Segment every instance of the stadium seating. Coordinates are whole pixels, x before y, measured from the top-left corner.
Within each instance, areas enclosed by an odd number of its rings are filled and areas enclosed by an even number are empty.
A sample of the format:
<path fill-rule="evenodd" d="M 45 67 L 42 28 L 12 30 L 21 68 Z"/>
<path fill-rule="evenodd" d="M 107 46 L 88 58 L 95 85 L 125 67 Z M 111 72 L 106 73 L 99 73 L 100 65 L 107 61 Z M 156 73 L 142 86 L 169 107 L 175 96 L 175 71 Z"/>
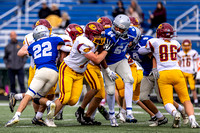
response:
<path fill-rule="evenodd" d="M 100 0 L 98 2 L 98 4 L 92 4 L 88 2 L 91 0 L 82 0 L 83 2 L 81 5 L 78 0 L 60 0 L 60 7 L 59 7 L 62 12 L 64 11 L 68 12 L 71 18 L 71 23 L 76 23 L 81 25 L 85 25 L 86 24 L 90 21 L 96 21 L 98 17 L 106 15 L 110 15 L 112 14 L 112 10 L 115 8 L 117 0 L 108 0 L 104 3 Z M 3 64 L 3 51 L 8 39 L 6 40 L 4 36 L 8 36 L 6 37 L 9 38 L 9 31 L 12 30 L 16 30 L 18 34 L 19 40 L 23 41 L 23 36 L 31 31 L 32 29 L 33 24 L 37 21 L 38 17 L 38 12 L 41 7 L 39 6 L 32 10 L 29 15 L 29 23 L 27 26 L 25 23 L 25 15 L 23 14 L 21 18 L 22 30 L 17 30 L 17 23 L 17 21 L 13 22 L 7 26 L 0 30 L 0 64 Z M 174 21 L 176 17 L 180 15 L 184 12 L 189 9 L 194 5 L 196 4 L 200 6 L 200 1 L 196 0 L 190 1 L 191 0 L 186 0 L 183 2 L 180 0 L 170 0 L 164 2 L 167 12 L 167 20 L 170 24 L 174 25 Z M 155 9 L 157 1 L 151 0 L 144 0 L 138 2 L 142 9 L 144 13 L 145 22 L 149 17 L 149 15 L 148 10 L 152 11 Z M 7 11 L 16 5 L 16 1 L 14 0 L 9 0 L 9 2 L 5 0 L 1 0 L 0 11 L 0 15 Z M 200 32 L 196 32 L 194 31 L 195 27 L 195 23 L 193 22 L 186 27 L 180 33 L 180 35 L 200 35 Z M 16 15 L 16 13 L 14 12 L 12 13 L 1 20 L 0 21 L 0 25 L 5 22 L 9 19 Z M 130 0 L 123 0 L 125 8 L 129 7 L 130 1 Z M 194 42 L 195 45 L 193 45 L 195 48 L 199 48 L 198 42 Z M 30 2 L 31 5 L 38 1 L 34 1 L 36 0 Z"/>

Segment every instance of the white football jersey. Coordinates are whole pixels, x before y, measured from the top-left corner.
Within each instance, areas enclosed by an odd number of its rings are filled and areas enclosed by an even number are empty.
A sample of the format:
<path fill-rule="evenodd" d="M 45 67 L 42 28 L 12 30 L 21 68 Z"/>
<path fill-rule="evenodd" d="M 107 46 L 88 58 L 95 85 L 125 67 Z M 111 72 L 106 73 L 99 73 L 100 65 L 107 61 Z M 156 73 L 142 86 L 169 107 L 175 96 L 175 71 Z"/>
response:
<path fill-rule="evenodd" d="M 153 38 L 149 40 L 148 39 L 146 46 L 145 46 L 147 50 L 152 52 L 156 60 L 157 66 L 158 71 L 168 70 L 175 69 L 180 69 L 180 68 L 178 64 L 177 56 L 177 52 L 180 50 L 180 46 L 181 46 L 179 42 L 175 40 L 167 41 L 166 41 L 161 38 Z"/>
<path fill-rule="evenodd" d="M 24 38 L 23 44 L 26 46 L 29 46 L 36 41 L 34 39 L 33 37 L 33 33 L 28 33 L 30 34 L 27 34 Z M 32 56 L 30 58 L 30 65 L 33 69 L 34 67 L 34 60 Z"/>
<path fill-rule="evenodd" d="M 181 61 L 181 65 L 180 68 L 181 66 L 181 71 L 188 73 L 189 73 L 193 74 L 195 71 L 197 66 L 195 66 L 196 64 L 195 60 L 196 61 L 198 57 L 198 55 L 197 51 L 192 49 L 193 50 L 191 50 L 186 53 L 184 51 L 180 51 L 178 54 L 178 60 Z"/>
<path fill-rule="evenodd" d="M 65 62 L 70 68 L 79 73 L 83 73 L 85 71 L 90 60 L 85 57 L 84 54 L 87 54 L 91 52 L 95 52 L 96 50 L 95 45 L 87 38 L 83 35 L 78 37 L 77 37 L 73 45 L 70 53 L 69 56 L 65 57 L 64 60 Z"/>

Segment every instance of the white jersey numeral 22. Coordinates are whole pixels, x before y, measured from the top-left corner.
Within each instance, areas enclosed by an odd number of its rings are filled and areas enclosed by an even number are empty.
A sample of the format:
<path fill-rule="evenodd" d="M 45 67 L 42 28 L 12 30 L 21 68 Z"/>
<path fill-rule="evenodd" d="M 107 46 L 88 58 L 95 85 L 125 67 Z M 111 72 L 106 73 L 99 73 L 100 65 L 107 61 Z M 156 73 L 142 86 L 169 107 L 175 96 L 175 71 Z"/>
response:
<path fill-rule="evenodd" d="M 44 48 L 42 51 L 42 53 L 40 53 L 41 51 L 41 45 L 39 44 L 38 44 L 33 47 L 34 55 L 34 59 L 40 58 L 42 56 L 52 56 L 52 52 L 49 51 L 53 48 L 52 47 L 50 42 L 44 42 L 43 44 L 42 42 L 42 47 Z"/>

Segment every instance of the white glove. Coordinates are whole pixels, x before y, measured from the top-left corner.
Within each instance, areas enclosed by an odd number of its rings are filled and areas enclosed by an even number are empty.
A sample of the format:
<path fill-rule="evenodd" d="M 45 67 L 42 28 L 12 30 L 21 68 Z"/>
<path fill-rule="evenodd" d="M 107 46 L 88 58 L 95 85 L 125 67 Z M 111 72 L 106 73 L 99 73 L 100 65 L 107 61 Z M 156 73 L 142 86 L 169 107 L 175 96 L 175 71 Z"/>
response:
<path fill-rule="evenodd" d="M 150 74 L 148 75 L 152 75 L 152 73 L 154 78 L 156 81 L 159 77 L 160 76 L 158 71 L 157 68 L 153 68 Z"/>
<path fill-rule="evenodd" d="M 117 77 L 116 73 L 109 69 L 109 68 L 108 66 L 105 70 L 108 75 L 108 76 L 110 79 L 110 80 L 114 82 L 118 77 Z"/>
<path fill-rule="evenodd" d="M 105 51 L 109 51 L 110 49 L 114 44 L 115 43 L 111 43 L 111 40 L 107 39 L 106 39 L 104 44 L 103 47 Z"/>

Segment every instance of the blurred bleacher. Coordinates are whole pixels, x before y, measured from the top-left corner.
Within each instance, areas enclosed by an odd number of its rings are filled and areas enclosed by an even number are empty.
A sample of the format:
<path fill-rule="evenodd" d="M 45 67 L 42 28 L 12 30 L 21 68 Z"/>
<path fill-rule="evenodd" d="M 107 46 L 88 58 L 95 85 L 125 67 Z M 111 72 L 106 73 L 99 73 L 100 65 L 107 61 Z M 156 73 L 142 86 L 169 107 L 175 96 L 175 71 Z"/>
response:
<path fill-rule="evenodd" d="M 89 3 L 90 0 L 82 0 L 83 3 L 80 3 L 78 0 L 55 0 L 57 2 L 59 1 L 59 8 L 62 12 L 64 11 L 68 12 L 71 18 L 71 23 L 76 23 L 81 25 L 85 25 L 86 24 L 90 21 L 96 21 L 98 17 L 112 14 L 112 10 L 116 7 L 117 0 L 103 0 L 106 2 L 102 2 L 101 0 L 97 3 Z M 41 4 L 29 12 L 29 24 L 25 23 L 25 14 L 22 14 L 21 19 L 21 27 L 22 28 L 18 29 L 18 21 L 16 20 L 1 29 L 0 30 L 0 67 L 5 67 L 3 62 L 4 48 L 7 44 L 9 40 L 9 34 L 11 30 L 16 30 L 16 31 L 18 35 L 18 39 L 23 42 L 24 35 L 31 32 L 33 24 L 38 20 L 38 12 L 41 7 Z M 167 20 L 170 24 L 174 25 L 174 20 L 180 15 L 193 6 L 196 5 L 200 6 L 200 0 L 183 0 L 185 1 L 179 0 L 165 0 L 167 1 L 163 1 L 167 11 Z M 149 18 L 149 14 L 148 12 L 149 10 L 153 11 L 155 10 L 157 1 L 153 0 L 138 0 L 138 2 L 142 9 L 144 14 L 145 22 Z M 191 35 L 199 37 L 200 36 L 200 32 L 195 31 L 196 27 L 195 21 L 193 22 L 192 22 L 188 25 L 178 32 L 178 36 L 186 35 L 187 36 Z M 1 15 L 12 8 L 16 6 L 16 0 L 0 0 L 0 15 Z M 0 25 L 6 23 L 8 22 L 6 21 L 18 15 L 16 10 L 15 12 L 13 12 L 7 16 L 0 20 Z M 193 48 L 200 52 L 199 45 L 199 41 L 197 40 L 193 42 Z M 125 8 L 129 7 L 130 1 L 130 0 L 123 0 Z M 29 4 L 29 5 L 33 5 L 39 1 L 37 0 L 31 0 Z M 52 0 L 50 1 L 54 3 L 54 0 Z M 49 3 L 49 1 L 46 2 Z"/>

